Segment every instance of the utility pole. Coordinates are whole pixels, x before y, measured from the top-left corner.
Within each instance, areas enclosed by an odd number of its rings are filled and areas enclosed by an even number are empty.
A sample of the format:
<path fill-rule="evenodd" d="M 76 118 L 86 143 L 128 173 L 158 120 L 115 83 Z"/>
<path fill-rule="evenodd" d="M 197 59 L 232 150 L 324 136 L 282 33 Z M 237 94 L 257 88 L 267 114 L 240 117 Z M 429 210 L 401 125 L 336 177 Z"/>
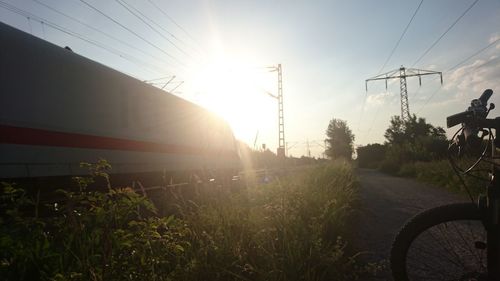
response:
<path fill-rule="evenodd" d="M 278 137 L 279 139 L 277 151 L 277 156 L 284 158 L 285 156 L 285 144 L 284 123 L 283 100 L 282 76 L 282 67 L 280 63 L 276 66 L 266 67 L 272 72 L 278 72 L 278 95 L 273 97 L 277 98 L 278 102 L 278 126 L 279 132 Z"/>
<path fill-rule="evenodd" d="M 401 109 L 401 118 L 406 121 L 410 119 L 410 114 L 408 98 L 407 83 L 406 78 L 418 76 L 419 80 L 419 84 L 421 87 L 421 76 L 428 75 L 440 75 L 441 80 L 441 84 L 443 84 L 442 72 L 438 72 L 434 71 L 418 69 L 408 68 L 401 66 L 399 69 L 393 70 L 386 73 L 382 74 L 376 76 L 365 80 L 366 91 L 368 91 L 368 82 L 378 80 L 385 80 L 386 91 L 387 89 L 387 80 L 392 79 L 400 79 L 400 87 Z"/>

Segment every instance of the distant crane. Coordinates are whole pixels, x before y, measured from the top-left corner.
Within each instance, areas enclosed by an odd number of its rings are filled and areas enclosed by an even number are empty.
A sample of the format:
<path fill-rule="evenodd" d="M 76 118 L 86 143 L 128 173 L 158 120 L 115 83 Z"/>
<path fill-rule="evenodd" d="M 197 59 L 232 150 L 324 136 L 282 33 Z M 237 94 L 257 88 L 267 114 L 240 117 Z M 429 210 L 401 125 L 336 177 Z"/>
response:
<path fill-rule="evenodd" d="M 398 69 L 394 70 L 373 77 L 365 80 L 366 91 L 368 91 L 368 82 L 378 80 L 385 80 L 386 89 L 387 91 L 387 80 L 400 78 L 400 86 L 401 108 L 401 118 L 406 121 L 410 119 L 410 114 L 408 98 L 407 83 L 406 78 L 411 77 L 418 76 L 419 80 L 419 84 L 421 87 L 421 76 L 428 75 L 440 75 L 441 80 L 441 84 L 443 84 L 442 72 L 418 69 L 408 68 L 402 66 Z"/>

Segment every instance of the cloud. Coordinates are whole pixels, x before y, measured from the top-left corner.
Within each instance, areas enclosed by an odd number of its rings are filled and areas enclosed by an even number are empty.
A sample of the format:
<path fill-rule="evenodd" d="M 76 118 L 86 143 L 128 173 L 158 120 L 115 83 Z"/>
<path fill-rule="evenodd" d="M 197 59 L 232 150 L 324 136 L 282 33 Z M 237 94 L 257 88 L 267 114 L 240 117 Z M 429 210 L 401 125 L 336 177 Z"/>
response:
<path fill-rule="evenodd" d="M 492 43 L 500 39 L 500 35 L 499 33 L 495 33 L 491 35 L 489 39 L 489 43 Z"/>
<path fill-rule="evenodd" d="M 431 94 L 421 95 L 412 98 L 415 100 L 428 99 L 431 95 L 435 96 L 425 107 L 441 108 L 448 107 L 455 103 L 458 105 L 466 103 L 473 99 L 478 97 L 486 89 L 492 89 L 496 92 L 500 92 L 500 58 L 498 50 L 500 47 L 500 40 L 495 48 L 489 48 L 478 58 L 472 59 L 454 70 L 447 72 L 443 72 L 443 84 L 442 88 L 436 89 L 436 93 L 432 92 Z M 500 39 L 500 33 L 495 33 L 490 35 L 488 41 L 490 44 Z M 500 100 L 500 95 L 498 94 L 493 96 L 493 99 Z M 447 97 L 444 99 L 439 99 L 438 96 Z"/>
<path fill-rule="evenodd" d="M 491 35 L 488 41 L 489 41 L 490 44 L 495 42 L 498 41 L 499 41 L 499 42 L 496 46 L 495 48 L 500 50 L 500 37 L 500 33 L 495 33 Z"/>
<path fill-rule="evenodd" d="M 457 98 L 470 98 L 475 97 L 482 93 L 486 89 L 490 88 L 493 89 L 498 88 L 498 81 L 500 81 L 500 59 L 497 55 L 493 55 L 485 59 L 478 59 L 471 63 L 460 67 L 448 74 L 445 74 L 445 90 L 454 91 Z"/>
<path fill-rule="evenodd" d="M 366 102 L 367 106 L 378 106 L 390 103 L 393 103 L 395 99 L 395 94 L 391 92 L 382 92 L 377 94 L 371 95 L 369 95 Z"/>
<path fill-rule="evenodd" d="M 462 66 L 450 73 L 445 74 L 448 81 L 445 86 L 445 89 L 455 89 L 457 97 L 461 98 L 470 96 L 467 92 L 473 95 L 475 95 L 487 88 L 495 88 L 495 87 L 500 79 L 500 60 L 498 56 L 498 52 L 494 49 L 490 48 L 486 53 L 487 55 L 480 59 L 477 59 L 470 63 Z M 500 49 L 500 33 L 497 32 L 490 35 L 488 42 L 491 43 L 499 41 L 495 49 Z"/>

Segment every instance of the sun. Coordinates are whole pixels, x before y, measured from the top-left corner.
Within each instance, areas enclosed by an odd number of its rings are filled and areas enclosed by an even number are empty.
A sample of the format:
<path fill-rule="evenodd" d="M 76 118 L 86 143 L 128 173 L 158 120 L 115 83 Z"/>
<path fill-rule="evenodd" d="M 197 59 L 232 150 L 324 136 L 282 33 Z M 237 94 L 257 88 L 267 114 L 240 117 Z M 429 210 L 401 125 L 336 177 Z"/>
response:
<path fill-rule="evenodd" d="M 274 75 L 268 72 L 264 66 L 255 66 L 241 59 L 230 59 L 226 57 L 218 57 L 202 65 L 195 74 L 193 78 L 194 91 L 198 93 L 196 99 L 198 103 L 225 119 L 230 125 L 236 137 L 237 138 L 251 144 L 256 136 L 257 131 L 263 132 L 268 131 L 275 127 L 277 120 L 277 100 L 272 98 L 267 94 L 270 92 L 275 95 L 272 91 L 275 79 Z"/>

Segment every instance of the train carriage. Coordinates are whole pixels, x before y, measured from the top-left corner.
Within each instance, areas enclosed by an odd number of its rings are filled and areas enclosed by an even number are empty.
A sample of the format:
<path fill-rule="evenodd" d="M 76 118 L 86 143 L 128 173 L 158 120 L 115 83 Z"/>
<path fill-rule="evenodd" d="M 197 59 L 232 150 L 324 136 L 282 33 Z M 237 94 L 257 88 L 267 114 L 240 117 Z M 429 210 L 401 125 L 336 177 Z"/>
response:
<path fill-rule="evenodd" d="M 113 167 L 110 173 L 119 174 L 162 173 L 166 171 L 236 170 L 239 165 L 237 145 L 231 129 L 226 122 L 204 108 L 79 55 L 69 50 L 52 44 L 0 22 L 0 178 L 24 178 L 77 175 L 84 172 L 79 166 L 79 162 L 94 162 L 101 158 L 107 160 Z"/>

